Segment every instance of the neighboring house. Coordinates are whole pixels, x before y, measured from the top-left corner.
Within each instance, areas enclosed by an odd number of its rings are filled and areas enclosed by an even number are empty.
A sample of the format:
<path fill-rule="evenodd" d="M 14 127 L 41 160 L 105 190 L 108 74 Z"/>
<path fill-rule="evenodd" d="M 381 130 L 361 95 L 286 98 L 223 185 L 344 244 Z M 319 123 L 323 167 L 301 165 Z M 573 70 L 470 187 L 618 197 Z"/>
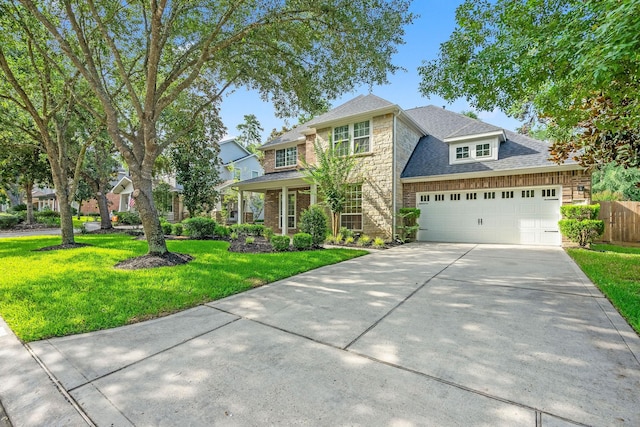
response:
<path fill-rule="evenodd" d="M 136 211 L 135 202 L 132 195 L 134 191 L 133 183 L 131 179 L 128 175 L 121 174 L 118 180 L 110 192 L 114 194 L 118 197 L 117 202 L 111 206 L 112 210 L 120 212 L 131 211 Z M 185 218 L 184 205 L 180 193 L 182 189 L 181 185 L 176 183 L 174 177 L 168 176 L 164 176 L 156 180 L 159 182 L 165 182 L 169 184 L 171 196 L 171 202 L 167 203 L 168 211 L 163 213 L 163 217 L 172 222 L 180 222 Z"/>
<path fill-rule="evenodd" d="M 235 138 L 230 138 L 221 141 L 219 144 L 219 157 L 221 161 L 221 165 L 219 168 L 220 185 L 216 187 L 221 196 L 219 201 L 215 209 L 215 216 L 219 221 L 221 218 L 221 212 L 223 208 L 223 201 L 224 195 L 229 193 L 237 182 L 259 177 L 263 175 L 264 171 L 257 155 L 250 152 L 235 140 Z M 245 194 L 243 198 L 243 210 L 245 217 L 241 222 L 253 219 L 254 220 L 263 218 L 263 211 L 261 211 L 257 217 L 253 218 L 249 194 Z M 238 213 L 238 200 L 235 196 L 233 202 L 227 203 L 228 217 L 227 221 L 232 222 L 237 222 Z"/>
<path fill-rule="evenodd" d="M 313 146 L 316 140 L 326 147 L 330 141 L 340 147 L 348 145 L 357 158 L 366 178 L 352 185 L 351 194 L 341 217 L 341 225 L 357 232 L 389 239 L 397 235 L 397 211 L 403 207 L 420 207 L 418 240 L 427 241 L 560 245 L 562 241 L 558 228 L 561 204 L 590 202 L 590 175 L 573 161 L 558 165 L 549 161 L 548 144 L 441 108 L 430 106 L 406 110 L 374 95 L 361 95 L 263 145 L 265 175 L 234 184 L 240 193 L 249 191 L 265 193 L 265 224 L 281 234 L 297 233 L 299 214 L 318 198 L 301 169 L 301 159 L 312 165 L 316 157 Z"/>

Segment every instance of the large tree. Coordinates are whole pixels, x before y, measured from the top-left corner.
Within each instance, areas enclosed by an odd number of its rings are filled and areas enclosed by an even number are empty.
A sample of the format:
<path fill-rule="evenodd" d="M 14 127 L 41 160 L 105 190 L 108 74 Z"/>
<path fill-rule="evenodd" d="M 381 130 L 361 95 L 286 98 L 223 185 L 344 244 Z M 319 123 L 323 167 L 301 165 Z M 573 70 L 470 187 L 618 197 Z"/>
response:
<path fill-rule="evenodd" d="M 248 150 L 253 153 L 258 153 L 257 147 L 261 146 L 261 134 L 264 130 L 254 114 L 244 115 L 244 121 L 237 126 L 237 129 L 240 133 L 236 140 Z"/>
<path fill-rule="evenodd" d="M 108 131 L 129 167 L 135 190 L 134 197 L 141 216 L 150 254 L 164 255 L 167 249 L 152 196 L 152 170 L 155 159 L 166 148 L 189 131 L 189 118 L 184 121 L 182 130 L 170 132 L 175 126 L 162 127 L 163 121 L 182 93 L 189 92 L 193 99 L 184 118 L 196 116 L 220 99 L 223 93 L 234 86 L 245 86 L 256 89 L 283 115 L 292 115 L 300 108 L 313 111 L 321 99 L 335 97 L 361 83 L 380 84 L 387 82 L 387 73 L 398 69 L 390 62 L 397 45 L 402 42 L 403 27 L 414 19 L 408 11 L 409 0 L 302 0 L 222 1 L 192 0 L 123 2 L 108 0 L 62 0 L 58 2 L 39 2 L 32 0 L 9 0 L 15 4 L 20 4 L 48 30 L 55 41 L 55 49 L 60 49 L 72 61 L 100 101 Z"/>
<path fill-rule="evenodd" d="M 498 108 L 517 117 L 545 124 L 554 143 L 552 156 L 559 163 L 574 155 L 586 168 L 611 161 L 628 166 L 638 166 L 640 158 L 640 40 L 640 2 L 612 0 L 499 0 L 492 2 L 481 0 L 466 0 L 456 11 L 457 27 L 447 42 L 442 44 L 438 58 L 425 63 L 419 70 L 422 77 L 421 92 L 426 95 L 437 94 L 450 101 L 464 96 L 475 109 L 486 110 Z"/>

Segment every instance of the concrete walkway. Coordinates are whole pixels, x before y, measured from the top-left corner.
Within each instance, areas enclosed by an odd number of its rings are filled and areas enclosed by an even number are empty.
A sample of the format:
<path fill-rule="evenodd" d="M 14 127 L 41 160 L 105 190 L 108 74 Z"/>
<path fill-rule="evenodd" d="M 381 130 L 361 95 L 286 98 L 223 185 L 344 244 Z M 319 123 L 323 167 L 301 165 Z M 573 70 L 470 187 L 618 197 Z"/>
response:
<path fill-rule="evenodd" d="M 560 248 L 539 248 L 491 245 L 411 244 L 308 272 L 270 285 L 160 319 L 106 331 L 35 342 L 26 347 L 11 342 L 12 333 L 0 338 L 0 399 L 14 425 L 167 425 L 377 425 L 402 426 L 425 425 L 452 426 L 462 425 L 499 426 L 640 425 L 640 339 Z M 60 404 L 66 393 L 70 403 Z"/>

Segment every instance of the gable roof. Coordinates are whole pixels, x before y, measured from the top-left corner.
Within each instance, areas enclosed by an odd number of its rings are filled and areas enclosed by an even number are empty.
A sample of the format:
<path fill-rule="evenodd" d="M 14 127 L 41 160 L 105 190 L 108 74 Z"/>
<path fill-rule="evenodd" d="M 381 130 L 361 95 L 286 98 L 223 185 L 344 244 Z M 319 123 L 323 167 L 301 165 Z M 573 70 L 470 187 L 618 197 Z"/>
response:
<path fill-rule="evenodd" d="M 434 106 L 427 106 L 407 110 L 406 113 L 425 128 L 429 134 L 420 140 L 402 173 L 401 178 L 435 177 L 452 174 L 483 173 L 539 168 L 561 168 L 549 160 L 549 144 L 511 131 L 507 131 L 495 126 Z M 449 164 L 449 145 L 445 140 L 476 134 L 494 133 L 500 131 L 504 133 L 505 139 L 500 145 L 497 160 L 492 160 L 455 164 Z M 564 163 L 572 169 L 579 167 L 575 161 L 571 160 Z"/>
<path fill-rule="evenodd" d="M 360 95 L 337 107 L 325 113 L 314 118 L 308 122 L 298 126 L 261 146 L 260 149 L 272 148 L 278 145 L 282 145 L 296 141 L 305 141 L 305 132 L 319 125 L 329 123 L 338 120 L 380 111 L 388 109 L 400 108 L 394 104 L 373 94 Z"/>

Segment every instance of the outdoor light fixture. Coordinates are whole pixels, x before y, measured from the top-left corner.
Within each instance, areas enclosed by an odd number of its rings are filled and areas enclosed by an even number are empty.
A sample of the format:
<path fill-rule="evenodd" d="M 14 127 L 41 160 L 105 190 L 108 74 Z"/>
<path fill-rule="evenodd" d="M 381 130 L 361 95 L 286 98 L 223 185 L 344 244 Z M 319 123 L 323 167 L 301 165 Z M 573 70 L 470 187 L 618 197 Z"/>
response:
<path fill-rule="evenodd" d="M 585 189 L 584 185 L 578 185 L 577 187 L 577 191 L 582 192 L 585 190 Z"/>

